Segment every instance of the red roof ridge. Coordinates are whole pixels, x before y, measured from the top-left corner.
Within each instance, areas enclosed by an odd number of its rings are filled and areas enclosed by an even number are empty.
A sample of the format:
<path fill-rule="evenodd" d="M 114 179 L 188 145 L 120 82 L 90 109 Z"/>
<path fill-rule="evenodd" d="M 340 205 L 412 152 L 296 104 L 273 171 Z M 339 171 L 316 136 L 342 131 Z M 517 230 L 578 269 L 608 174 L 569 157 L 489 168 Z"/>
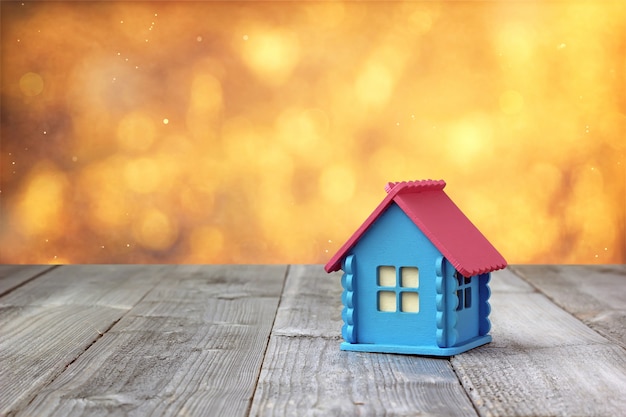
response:
<path fill-rule="evenodd" d="M 465 276 L 470 276 L 485 273 L 504 268 L 507 264 L 504 258 L 446 194 L 443 190 L 446 184 L 444 180 L 423 180 L 419 181 L 390 182 L 385 186 L 386 196 L 351 237 L 346 241 L 325 266 L 327 273 L 340 270 L 343 257 L 348 253 L 366 231 L 394 201 L 400 208 L 453 266 Z"/>
<path fill-rule="evenodd" d="M 388 182 L 385 186 L 385 191 L 389 194 L 393 192 L 394 196 L 400 193 L 400 192 L 405 193 L 420 192 L 427 191 L 442 190 L 446 185 L 445 180 L 434 180 L 428 179 L 426 180 L 405 181 L 395 182 Z"/>

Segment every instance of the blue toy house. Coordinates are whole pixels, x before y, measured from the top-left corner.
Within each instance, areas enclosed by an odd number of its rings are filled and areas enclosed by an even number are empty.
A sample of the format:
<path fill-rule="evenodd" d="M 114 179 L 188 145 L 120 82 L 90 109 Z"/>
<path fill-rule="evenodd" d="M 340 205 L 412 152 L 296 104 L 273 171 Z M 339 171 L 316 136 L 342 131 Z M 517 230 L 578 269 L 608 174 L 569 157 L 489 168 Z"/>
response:
<path fill-rule="evenodd" d="M 395 183 L 389 183 L 386 188 L 387 196 L 354 234 L 331 259 L 325 267 L 327 273 L 343 269 L 342 283 L 344 290 L 342 296 L 343 307 L 342 350 L 446 356 L 458 354 L 491 341 L 489 316 L 490 272 L 506 267 L 506 261 L 443 191 L 446 182 L 427 180 Z"/>

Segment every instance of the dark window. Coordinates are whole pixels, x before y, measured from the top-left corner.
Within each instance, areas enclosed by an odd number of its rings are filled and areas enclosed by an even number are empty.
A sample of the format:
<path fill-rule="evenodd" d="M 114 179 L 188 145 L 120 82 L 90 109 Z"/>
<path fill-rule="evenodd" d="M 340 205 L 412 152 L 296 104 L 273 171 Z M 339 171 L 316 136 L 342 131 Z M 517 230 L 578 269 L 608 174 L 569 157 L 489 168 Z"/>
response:
<path fill-rule="evenodd" d="M 465 308 L 470 308 L 472 304 L 471 285 L 471 277 L 465 277 L 457 271 L 455 271 L 455 277 L 457 281 L 458 287 L 456 294 L 458 299 L 458 304 L 456 310 L 457 311 L 463 310 Z"/>

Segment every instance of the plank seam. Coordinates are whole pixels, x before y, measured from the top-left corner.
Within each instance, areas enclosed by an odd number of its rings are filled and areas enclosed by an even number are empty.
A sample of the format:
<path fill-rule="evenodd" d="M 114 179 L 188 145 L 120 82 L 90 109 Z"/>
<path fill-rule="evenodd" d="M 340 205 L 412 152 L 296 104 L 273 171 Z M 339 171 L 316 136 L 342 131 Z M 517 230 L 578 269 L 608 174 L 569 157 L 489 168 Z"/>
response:
<path fill-rule="evenodd" d="M 97 330 L 98 335 L 84 350 L 71 361 L 66 365 L 63 371 L 59 373 L 59 375 L 63 373 L 86 352 L 99 340 L 112 329 L 112 327 L 118 323 L 125 315 L 125 314 L 119 318 L 111 323 L 112 324 L 105 329 L 105 330 L 101 332 Z"/>
<path fill-rule="evenodd" d="M 38 273 L 37 273 L 30 278 L 20 283 L 13 287 L 8 289 L 1 293 L 0 292 L 0 297 L 2 297 L 14 291 L 31 282 L 37 278 L 57 268 L 61 267 L 61 265 L 53 265 L 48 268 Z"/>
<path fill-rule="evenodd" d="M 63 369 L 55 375 L 51 375 L 50 379 L 47 383 L 43 384 L 38 392 L 34 393 L 30 399 L 22 409 L 28 408 L 38 396 L 40 392 L 44 391 L 49 386 L 53 384 L 59 377 L 65 373 L 70 366 L 74 363 L 98 341 L 114 327 L 118 323 L 125 317 L 144 299 L 156 288 L 163 278 L 162 277 L 154 283 L 153 287 L 144 293 L 142 297 L 139 298 L 133 306 L 129 308 L 115 320 L 103 331 L 95 329 L 98 334 L 98 336 L 87 346 L 68 363 L 67 363 Z M 59 266 L 58 264 L 56 266 L 37 275 L 39 276 Z"/>
<path fill-rule="evenodd" d="M 265 363 L 271 339 L 272 339 L 277 316 L 283 299 L 283 295 L 287 280 L 291 267 L 290 265 L 287 265 L 284 275 L 279 299 L 271 326 L 271 329 L 268 337 L 267 338 L 260 365 L 256 379 L 253 389 L 253 393 L 246 410 L 245 415 L 249 416 L 252 410 L 253 405 L 255 400 L 261 374 L 263 368 Z"/>
<path fill-rule="evenodd" d="M 475 412 L 476 416 L 482 416 L 478 407 L 478 403 L 477 405 L 472 398 L 469 391 L 471 391 L 474 389 L 470 386 L 466 387 L 453 362 L 451 357 L 448 361 L 455 376 L 462 389 L 472 406 Z"/>
<path fill-rule="evenodd" d="M 96 329 L 98 336 L 93 339 L 91 343 L 87 346 L 68 363 L 67 363 L 63 369 L 55 375 L 52 375 L 50 380 L 46 384 L 42 386 L 39 392 L 34 393 L 28 402 L 21 408 L 25 409 L 28 408 L 41 392 L 56 381 L 58 377 L 65 373 L 70 366 L 74 363 L 86 352 L 100 339 L 116 324 L 125 316 L 123 314 L 121 317 L 111 323 L 105 330 L 101 332 Z"/>
<path fill-rule="evenodd" d="M 339 335 L 333 336 L 302 333 L 303 334 L 295 333 L 291 333 L 278 331 L 276 332 L 272 332 L 271 335 L 272 336 L 291 338 L 298 338 L 309 339 L 313 338 L 334 341 L 340 341 L 344 339 Z"/>
<path fill-rule="evenodd" d="M 531 281 L 526 278 L 522 272 L 518 270 L 513 267 L 511 269 L 512 273 L 521 279 L 533 288 L 536 292 L 540 294 L 548 300 L 558 308 L 566 313 L 582 324 L 589 329 L 612 344 L 615 344 L 621 348 L 621 349 L 626 351 L 626 347 L 622 343 L 620 340 L 614 338 L 610 335 L 605 334 L 601 331 L 597 330 L 596 328 L 592 327 L 574 313 L 570 312 L 565 306 L 560 303 L 555 299 L 548 294 L 544 292 Z"/>

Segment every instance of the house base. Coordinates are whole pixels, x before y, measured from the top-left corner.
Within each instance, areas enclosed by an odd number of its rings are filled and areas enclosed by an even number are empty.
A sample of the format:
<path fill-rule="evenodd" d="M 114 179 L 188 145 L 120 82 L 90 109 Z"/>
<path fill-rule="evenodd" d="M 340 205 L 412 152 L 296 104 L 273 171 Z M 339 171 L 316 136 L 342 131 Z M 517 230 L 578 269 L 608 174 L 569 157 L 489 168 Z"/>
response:
<path fill-rule="evenodd" d="M 341 350 L 348 351 L 383 353 L 406 354 L 430 356 L 437 356 L 448 357 L 456 355 L 482 345 L 489 343 L 492 339 L 490 335 L 485 335 L 470 340 L 462 345 L 446 348 L 441 348 L 434 346 L 421 346 L 399 345 L 375 344 L 369 344 L 351 343 L 343 342 L 340 346 Z"/>

